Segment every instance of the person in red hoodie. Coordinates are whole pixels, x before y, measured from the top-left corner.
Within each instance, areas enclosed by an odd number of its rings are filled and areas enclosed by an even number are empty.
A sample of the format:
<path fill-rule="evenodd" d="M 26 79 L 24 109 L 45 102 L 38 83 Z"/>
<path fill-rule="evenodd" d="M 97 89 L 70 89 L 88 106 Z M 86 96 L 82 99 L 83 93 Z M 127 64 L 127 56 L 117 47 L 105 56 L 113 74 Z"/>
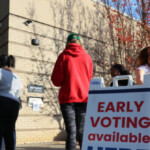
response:
<path fill-rule="evenodd" d="M 54 67 L 51 78 L 51 80 L 55 86 L 59 86 L 60 87 L 59 94 L 59 98 L 60 108 L 63 116 L 67 134 L 66 143 L 66 150 L 76 150 L 76 136 L 79 143 L 81 149 L 82 144 L 82 140 L 84 127 L 86 110 L 90 81 L 93 76 L 93 65 L 92 60 L 89 54 L 85 51 L 81 45 L 80 39 L 79 35 L 75 33 L 71 33 L 68 37 L 66 47 L 60 55 L 59 55 Z"/>

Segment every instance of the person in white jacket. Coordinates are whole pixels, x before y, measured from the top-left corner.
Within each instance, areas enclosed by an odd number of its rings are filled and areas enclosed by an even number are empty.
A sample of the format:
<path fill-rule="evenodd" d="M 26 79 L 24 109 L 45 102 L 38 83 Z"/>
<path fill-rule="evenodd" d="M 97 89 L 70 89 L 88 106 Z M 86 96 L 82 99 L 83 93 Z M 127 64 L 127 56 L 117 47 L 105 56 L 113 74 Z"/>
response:
<path fill-rule="evenodd" d="M 11 55 L 9 56 L 4 55 L 0 56 L 0 148 L 2 144 L 2 138 L 4 138 L 5 144 L 5 149 L 8 150 L 15 150 L 15 141 L 14 134 L 15 124 L 18 116 L 19 108 L 19 99 L 21 91 L 22 85 L 20 80 L 18 76 L 14 73 L 13 72 L 12 68 L 15 67 L 15 58 Z"/>
<path fill-rule="evenodd" d="M 140 53 L 138 59 L 137 63 L 138 67 L 136 70 L 136 80 L 137 84 L 141 85 L 142 84 L 143 84 L 144 79 L 144 75 L 147 74 L 149 74 L 150 72 L 150 46 L 143 48 Z"/>

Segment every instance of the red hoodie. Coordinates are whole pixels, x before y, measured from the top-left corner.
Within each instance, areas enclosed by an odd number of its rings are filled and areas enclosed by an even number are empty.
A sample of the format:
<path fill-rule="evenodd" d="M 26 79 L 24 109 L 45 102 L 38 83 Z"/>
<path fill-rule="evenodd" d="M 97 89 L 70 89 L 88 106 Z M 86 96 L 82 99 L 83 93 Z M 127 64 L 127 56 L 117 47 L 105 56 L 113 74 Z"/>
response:
<path fill-rule="evenodd" d="M 67 103 L 86 102 L 87 102 L 88 96 L 89 87 L 91 78 L 93 77 L 93 67 L 92 60 L 89 54 L 86 53 L 86 52 L 79 44 L 75 43 L 71 43 L 65 48 L 63 52 L 59 55 L 54 67 L 54 69 L 51 78 L 52 81 L 55 86 L 61 86 L 59 93 L 59 102 L 60 104 Z"/>

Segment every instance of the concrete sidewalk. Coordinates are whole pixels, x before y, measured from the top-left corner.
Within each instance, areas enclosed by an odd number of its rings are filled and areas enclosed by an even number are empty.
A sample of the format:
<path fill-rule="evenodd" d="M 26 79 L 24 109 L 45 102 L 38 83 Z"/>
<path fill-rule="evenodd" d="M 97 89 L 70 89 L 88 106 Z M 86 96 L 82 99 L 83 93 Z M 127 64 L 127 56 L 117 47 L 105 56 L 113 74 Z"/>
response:
<path fill-rule="evenodd" d="M 37 143 L 23 144 L 17 144 L 16 149 L 17 150 L 65 150 L 65 142 L 59 141 L 53 141 L 55 142 L 41 143 Z M 79 146 L 77 144 L 77 150 L 79 150 Z"/>

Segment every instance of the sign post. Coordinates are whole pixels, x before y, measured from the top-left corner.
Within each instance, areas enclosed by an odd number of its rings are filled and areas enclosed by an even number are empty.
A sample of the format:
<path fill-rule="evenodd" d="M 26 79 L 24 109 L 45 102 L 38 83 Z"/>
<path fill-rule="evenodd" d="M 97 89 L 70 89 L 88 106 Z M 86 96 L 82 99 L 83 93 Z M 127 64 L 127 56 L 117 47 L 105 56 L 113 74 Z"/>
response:
<path fill-rule="evenodd" d="M 95 82 L 94 77 L 91 82 L 88 101 L 86 119 L 84 133 L 82 150 L 150 150 L 150 75 L 145 76 L 144 85 L 131 85 L 132 81 L 131 75 L 129 78 L 129 85 L 127 86 L 118 87 L 116 83 L 114 87 L 101 87 L 100 82 Z M 115 77 L 114 82 L 118 81 L 120 77 Z M 121 80 L 125 78 L 121 77 Z"/>

